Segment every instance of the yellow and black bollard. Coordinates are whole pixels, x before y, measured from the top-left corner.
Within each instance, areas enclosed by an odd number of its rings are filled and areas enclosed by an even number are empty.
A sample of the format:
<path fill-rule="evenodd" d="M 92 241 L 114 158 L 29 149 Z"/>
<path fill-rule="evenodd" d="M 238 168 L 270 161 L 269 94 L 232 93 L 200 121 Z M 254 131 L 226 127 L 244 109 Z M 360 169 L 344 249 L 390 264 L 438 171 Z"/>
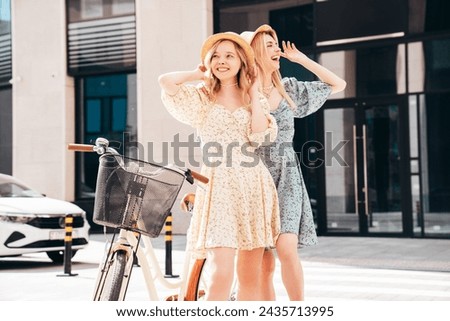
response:
<path fill-rule="evenodd" d="M 65 217 L 65 235 L 64 242 L 65 246 L 64 255 L 64 274 L 57 276 L 75 276 L 79 274 L 75 274 L 71 273 L 71 269 L 72 249 L 72 242 L 73 220 L 73 215 L 69 214 Z"/>
<path fill-rule="evenodd" d="M 165 251 L 166 249 L 165 256 L 165 278 L 175 278 L 180 277 L 177 275 L 173 275 L 172 270 L 172 214 L 170 213 L 166 220 L 165 225 Z"/>

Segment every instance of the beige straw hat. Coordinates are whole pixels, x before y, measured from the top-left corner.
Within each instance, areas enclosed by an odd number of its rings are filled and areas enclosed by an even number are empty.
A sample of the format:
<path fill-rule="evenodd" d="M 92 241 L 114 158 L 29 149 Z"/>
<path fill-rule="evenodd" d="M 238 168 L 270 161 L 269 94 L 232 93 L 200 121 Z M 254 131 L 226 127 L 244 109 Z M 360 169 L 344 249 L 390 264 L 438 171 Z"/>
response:
<path fill-rule="evenodd" d="M 276 39 L 277 39 L 276 33 L 272 27 L 266 24 L 259 26 L 255 31 L 245 31 L 240 34 L 241 37 L 244 38 L 247 43 L 251 45 L 252 42 L 257 34 L 262 32 L 266 32 Z"/>
<path fill-rule="evenodd" d="M 213 47 L 215 43 L 221 40 L 228 40 L 232 41 L 236 43 L 244 50 L 245 54 L 248 59 L 250 63 L 254 64 L 255 59 L 253 50 L 246 40 L 238 34 L 234 32 L 223 32 L 221 33 L 213 34 L 206 39 L 203 44 L 201 51 L 201 60 L 204 64 L 204 60 L 209 50 Z"/>

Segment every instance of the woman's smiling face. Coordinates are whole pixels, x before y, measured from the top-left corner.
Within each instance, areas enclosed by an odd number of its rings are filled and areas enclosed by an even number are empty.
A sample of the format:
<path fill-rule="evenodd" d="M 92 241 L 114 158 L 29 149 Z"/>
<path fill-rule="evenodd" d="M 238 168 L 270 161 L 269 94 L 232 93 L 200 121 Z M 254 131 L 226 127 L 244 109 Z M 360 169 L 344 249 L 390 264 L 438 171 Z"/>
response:
<path fill-rule="evenodd" d="M 214 52 L 211 57 L 211 69 L 214 75 L 222 82 L 229 80 L 234 80 L 239 71 L 241 67 L 242 63 L 236 50 L 235 44 L 231 41 L 225 40 L 226 41 L 221 41 Z"/>
<path fill-rule="evenodd" d="M 272 67 L 272 70 L 276 70 L 280 68 L 280 60 L 281 54 L 280 56 L 281 50 L 277 42 L 272 36 L 266 33 L 265 35 L 264 33 L 264 41 L 266 52 L 267 65 Z"/>

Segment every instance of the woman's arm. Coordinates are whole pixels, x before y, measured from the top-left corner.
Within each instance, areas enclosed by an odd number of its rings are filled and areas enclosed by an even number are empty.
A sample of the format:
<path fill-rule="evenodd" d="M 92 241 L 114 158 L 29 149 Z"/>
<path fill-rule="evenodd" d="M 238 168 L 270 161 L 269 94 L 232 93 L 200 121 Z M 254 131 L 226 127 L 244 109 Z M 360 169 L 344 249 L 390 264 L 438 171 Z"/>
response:
<path fill-rule="evenodd" d="M 249 95 L 251 100 L 251 129 L 253 133 L 257 133 L 265 131 L 268 128 L 269 124 L 268 118 L 265 114 L 260 101 L 258 88 L 259 86 L 259 81 L 255 81 L 249 91 Z"/>
<path fill-rule="evenodd" d="M 346 86 L 346 82 L 328 69 L 307 57 L 307 56 L 298 50 L 293 43 L 283 41 L 282 44 L 283 51 L 281 54 L 281 56 L 293 62 L 301 65 L 308 70 L 313 73 L 322 81 L 330 85 L 332 89 L 332 93 L 336 93 L 344 90 Z"/>
<path fill-rule="evenodd" d="M 184 71 L 172 72 L 160 75 L 158 79 L 160 86 L 166 93 L 170 95 L 174 95 L 178 92 L 180 85 L 186 82 L 189 82 L 203 80 L 204 74 L 204 67 L 200 65 L 195 70 L 189 71 Z"/>

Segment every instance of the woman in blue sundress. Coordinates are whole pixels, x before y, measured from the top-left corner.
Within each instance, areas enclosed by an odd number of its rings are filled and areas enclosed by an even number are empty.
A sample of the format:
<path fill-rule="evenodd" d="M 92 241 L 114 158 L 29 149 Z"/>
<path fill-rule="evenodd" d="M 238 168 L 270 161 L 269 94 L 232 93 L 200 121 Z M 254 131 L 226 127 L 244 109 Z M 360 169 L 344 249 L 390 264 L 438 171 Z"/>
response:
<path fill-rule="evenodd" d="M 277 241 L 276 247 L 277 255 L 280 261 L 282 280 L 290 300 L 304 300 L 304 283 L 302 266 L 297 253 L 298 247 L 316 245 L 317 239 L 310 202 L 301 171 L 299 163 L 292 145 L 294 134 L 294 117 L 304 117 L 317 111 L 324 103 L 331 94 L 345 90 L 346 82 L 332 72 L 309 58 L 297 49 L 294 44 L 287 42 L 282 44 L 283 50 L 279 48 L 278 39 L 275 31 L 268 25 L 262 25 L 253 32 L 246 31 L 241 34 L 252 47 L 254 51 L 260 77 L 260 90 L 269 101 L 271 114 L 276 119 L 278 126 L 278 135 L 275 143 L 267 146 L 260 147 L 257 152 L 268 168 L 277 187 L 279 200 L 281 224 L 281 233 Z M 305 82 L 293 78 L 282 78 L 279 71 L 281 57 L 304 67 L 316 75 L 321 81 Z M 274 255 L 271 250 L 267 250 L 264 256 L 261 283 L 264 289 L 264 300 L 275 300 L 275 295 L 272 278 L 275 268 L 275 262 Z"/>

